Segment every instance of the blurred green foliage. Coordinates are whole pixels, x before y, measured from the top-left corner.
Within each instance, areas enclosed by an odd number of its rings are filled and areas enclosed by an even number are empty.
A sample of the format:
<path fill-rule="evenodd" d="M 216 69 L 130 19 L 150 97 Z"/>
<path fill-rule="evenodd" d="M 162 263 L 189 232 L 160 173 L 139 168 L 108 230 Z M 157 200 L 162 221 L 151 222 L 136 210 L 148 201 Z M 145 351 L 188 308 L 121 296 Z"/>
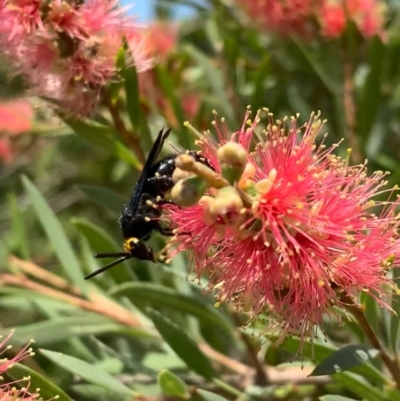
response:
<path fill-rule="evenodd" d="M 212 297 L 203 294 L 196 283 L 186 280 L 189 262 L 180 254 L 169 267 L 132 260 L 87 283 L 83 280 L 84 274 L 100 266 L 92 256 L 94 252 L 120 250 L 121 238 L 116 217 L 130 195 L 155 136 L 163 124 L 174 128 L 171 140 L 178 150 L 193 147 L 193 139 L 182 124 L 187 119 L 200 129 L 209 129 L 214 108 L 233 132 L 240 127 L 248 104 L 254 110 L 266 106 L 279 118 L 299 112 L 304 123 L 312 111 L 321 110 L 329 136 L 326 143 L 335 143 L 344 137 L 346 147 L 352 147 L 354 162 L 361 163 L 368 157 L 370 170 L 389 170 L 391 184 L 400 183 L 400 9 L 394 4 L 387 23 L 388 39 L 384 44 L 377 36 L 366 41 L 352 25 L 341 39 L 329 41 L 317 36 L 307 40 L 292 36 L 281 37 L 262 33 L 229 1 L 213 0 L 205 7 L 192 5 L 197 14 L 180 24 L 178 42 L 167 58 L 142 78 L 131 68 L 123 68 L 124 82 L 110 84 L 105 91 L 128 133 L 124 134 L 103 104 L 94 116 L 83 121 L 75 121 L 52 111 L 49 104 L 35 98 L 37 113 L 32 132 L 20 136 L 15 142 L 16 151 L 12 162 L 0 166 L 0 242 L 0 304 L 2 332 L 17 328 L 13 341 L 21 345 L 31 338 L 35 339 L 36 357 L 26 365 L 17 365 L 6 375 L 13 379 L 30 374 L 32 386 L 41 387 L 44 399 L 58 394 L 61 400 L 129 400 L 140 396 L 213 401 L 236 398 L 270 400 L 399 400 L 400 396 L 360 329 L 354 322 L 339 328 L 333 321 L 326 331 L 305 347 L 303 362 L 295 357 L 300 340 L 290 337 L 277 349 L 271 338 L 252 336 L 264 332 L 262 323 L 244 330 L 244 318 L 223 305 L 215 309 Z M 397 356 L 398 350 L 398 318 L 378 309 L 373 301 L 365 300 L 366 313 L 384 346 Z M 17 78 L 10 82 L 0 71 L 1 97 L 23 93 L 23 85 Z M 164 103 L 139 90 L 141 78 L 150 83 Z M 158 1 L 157 10 L 164 17 L 170 15 L 169 6 L 180 1 Z M 196 112 L 188 117 L 185 94 L 195 94 Z M 162 249 L 165 240 L 156 233 L 149 243 L 156 249 Z M 306 377 L 322 360 L 314 375 L 337 373 L 329 378 Z M 392 306 L 399 311 L 398 301 Z"/>

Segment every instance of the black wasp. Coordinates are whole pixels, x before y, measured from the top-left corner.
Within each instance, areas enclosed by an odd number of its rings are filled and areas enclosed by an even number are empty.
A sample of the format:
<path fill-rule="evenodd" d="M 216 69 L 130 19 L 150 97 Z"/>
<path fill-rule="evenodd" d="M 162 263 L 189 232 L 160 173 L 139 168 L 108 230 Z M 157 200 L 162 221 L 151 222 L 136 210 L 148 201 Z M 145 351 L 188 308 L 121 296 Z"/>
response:
<path fill-rule="evenodd" d="M 172 175 L 175 169 L 175 162 L 176 154 L 171 155 L 155 163 L 158 156 L 161 151 L 166 139 L 169 135 L 171 130 L 164 130 L 164 127 L 159 133 L 155 142 L 146 161 L 139 179 L 135 187 L 130 200 L 124 207 L 119 220 L 120 227 L 124 240 L 123 246 L 125 252 L 105 253 L 96 254 L 94 258 L 100 258 L 119 257 L 116 260 L 89 274 L 85 279 L 89 279 L 103 272 L 116 265 L 134 257 L 138 259 L 156 262 L 157 258 L 152 249 L 143 242 L 149 239 L 153 231 L 157 231 L 164 235 L 169 236 L 173 235 L 171 227 L 166 227 L 161 224 L 159 219 L 162 212 L 158 206 L 167 203 L 173 203 L 164 198 L 166 192 L 172 189 L 174 183 L 172 179 Z M 206 159 L 200 156 L 198 152 L 190 150 L 189 154 L 197 160 L 211 167 Z"/>

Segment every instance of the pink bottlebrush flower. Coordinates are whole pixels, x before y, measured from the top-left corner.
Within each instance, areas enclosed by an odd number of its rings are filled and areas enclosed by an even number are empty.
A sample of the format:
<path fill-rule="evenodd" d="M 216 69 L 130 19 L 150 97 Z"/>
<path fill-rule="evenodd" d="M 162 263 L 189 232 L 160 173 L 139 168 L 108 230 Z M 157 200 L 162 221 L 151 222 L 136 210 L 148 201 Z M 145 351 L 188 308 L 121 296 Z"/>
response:
<path fill-rule="evenodd" d="M 10 383 L 5 383 L 0 385 L 0 401 L 44 401 L 40 394 L 40 389 L 36 389 L 32 391 L 30 388 L 31 385 L 29 377 L 14 381 Z M 56 395 L 47 401 L 51 401 L 60 398 Z"/>
<path fill-rule="evenodd" d="M 120 79 L 116 63 L 119 52 L 125 38 L 131 51 L 126 64 L 134 64 L 140 73 L 152 67 L 152 57 L 146 47 L 147 35 L 144 28 L 134 24 L 134 19 L 126 14 L 126 8 L 118 7 L 118 0 L 90 0 L 82 2 L 68 2 L 57 0 L 46 2 L 42 0 L 0 0 L 0 43 L 4 54 L 16 67 L 15 72 L 23 75 L 32 89 L 33 94 L 51 98 L 67 111 L 74 113 L 87 114 L 95 107 L 104 86 L 111 81 Z"/>
<path fill-rule="evenodd" d="M 34 355 L 30 346 L 33 341 L 32 339 L 28 344 L 18 351 L 15 356 L 10 359 L 6 358 L 7 359 L 0 359 L 0 375 L 4 373 L 7 369 L 11 368 L 14 364 L 19 362 L 28 357 Z M 9 350 L 13 347 L 10 345 L 6 345 L 7 343 L 13 335 L 14 331 L 12 330 L 8 335 L 0 340 L 0 355 Z"/>
<path fill-rule="evenodd" d="M 149 26 L 147 30 L 148 34 L 148 42 L 147 44 L 150 50 L 154 57 L 160 58 L 164 58 L 176 47 L 178 36 L 178 26 L 174 23 L 169 23 L 161 21 L 156 21 Z"/>
<path fill-rule="evenodd" d="M 39 389 L 31 390 L 30 387 L 30 377 L 24 378 L 7 383 L 0 384 L 0 400 L 5 401 L 36 401 L 43 400 L 39 393 Z M 10 359 L 0 359 L 0 375 L 4 373 L 16 363 L 18 363 L 28 357 L 34 355 L 30 346 L 33 341 L 32 339 L 26 346 L 21 349 Z M 0 338 L 0 355 L 12 348 L 12 346 L 6 345 L 9 340 L 14 334 L 14 329 L 4 338 Z M 55 395 L 50 401 L 59 398 Z"/>
<path fill-rule="evenodd" d="M 308 31 L 309 27 L 310 18 L 313 14 L 315 8 L 321 0 L 236 0 L 239 6 L 243 7 L 251 18 L 258 23 L 262 29 L 269 32 L 273 31 L 285 35 L 295 33 L 303 34 Z"/>
<path fill-rule="evenodd" d="M 346 27 L 346 20 L 354 21 L 361 33 L 367 38 L 376 35 L 380 36 L 384 40 L 386 35 L 384 28 L 384 22 L 385 6 L 383 2 L 375 0 L 350 0 L 338 3 L 332 0 L 325 0 L 320 9 L 317 15 L 320 21 L 322 29 L 322 35 L 330 38 L 334 38 L 342 35 Z"/>
<path fill-rule="evenodd" d="M 21 31 L 25 34 L 29 34 L 34 32 L 37 27 L 43 27 L 43 22 L 41 16 L 41 8 L 45 3 L 41 0 L 15 0 L 11 2 L 5 2 L 5 6 L 12 14 L 12 18 L 14 21 L 14 29 L 10 32 L 11 36 L 15 33 Z"/>
<path fill-rule="evenodd" d="M 366 165 L 349 166 L 348 161 L 333 154 L 338 145 L 326 148 L 323 141 L 318 147 L 314 142 L 322 127 L 319 115 L 313 116 L 305 125 L 298 127 L 298 117 L 276 122 L 267 110 L 268 120 L 266 126 L 262 126 L 261 114 L 257 113 L 253 121 L 249 120 L 250 112 L 246 113 L 244 125 L 230 136 L 216 121 L 217 141 L 208 131 L 203 135 L 190 126 L 199 138 L 197 143 L 202 153 L 222 176 L 239 168 L 236 161 L 229 168 L 229 160 L 239 160 L 243 172 L 234 185 L 217 188 L 209 183 L 208 195 L 202 197 L 197 205 L 185 207 L 165 206 L 165 214 L 175 228 L 176 235 L 173 240 L 176 250 L 170 250 L 170 257 L 181 251 L 189 251 L 192 256 L 194 271 L 198 276 L 205 274 L 210 278 L 208 290 L 214 291 L 219 300 L 230 302 L 253 317 L 266 312 L 281 329 L 281 340 L 287 333 L 298 333 L 303 340 L 313 334 L 313 327 L 321 323 L 324 315 L 335 316 L 332 306 L 344 307 L 340 292 L 356 296 L 362 291 L 368 291 L 382 305 L 388 307 L 382 297 L 394 286 L 386 277 L 387 267 L 399 261 L 398 216 L 393 213 L 399 202 L 383 202 L 385 209 L 377 217 L 373 209 L 381 204 L 373 201 L 374 197 L 384 192 L 385 174 L 380 171 L 367 176 Z M 239 159 L 237 150 L 228 150 L 232 145 L 242 151 Z M 228 171 L 224 157 L 228 159 Z"/>
<path fill-rule="evenodd" d="M 346 16 L 345 12 L 343 8 L 340 4 L 327 2 L 322 6 L 319 15 L 321 26 L 321 32 L 323 36 L 330 38 L 336 38 L 342 35 L 345 29 L 346 25 Z"/>
<path fill-rule="evenodd" d="M 249 16 L 258 23 L 262 30 L 269 32 L 276 32 L 282 35 L 297 33 L 304 36 L 312 32 L 313 21 L 317 19 L 321 26 L 321 32 L 323 36 L 330 38 L 336 38 L 342 34 L 346 27 L 346 20 L 354 21 L 362 34 L 366 37 L 370 37 L 374 35 L 385 37 L 384 26 L 384 15 L 385 7 L 382 1 L 376 0 L 348 0 L 344 1 L 326 0 L 235 0 L 239 5 L 244 8 Z"/>

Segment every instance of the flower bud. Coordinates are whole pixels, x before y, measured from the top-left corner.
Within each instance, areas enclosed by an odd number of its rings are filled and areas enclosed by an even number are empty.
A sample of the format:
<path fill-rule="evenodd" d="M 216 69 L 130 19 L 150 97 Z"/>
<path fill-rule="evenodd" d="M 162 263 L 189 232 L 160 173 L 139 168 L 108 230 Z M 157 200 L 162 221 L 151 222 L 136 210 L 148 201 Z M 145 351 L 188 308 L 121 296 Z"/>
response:
<path fill-rule="evenodd" d="M 177 167 L 176 167 L 172 175 L 172 179 L 174 183 L 176 183 L 180 180 L 182 180 L 188 178 L 193 175 L 191 173 L 183 170 Z"/>
<path fill-rule="evenodd" d="M 214 203 L 215 199 L 214 198 L 210 196 L 206 195 L 202 196 L 198 203 L 200 204 L 198 205 L 202 205 L 204 212 L 203 219 L 206 224 L 210 225 L 214 223 L 214 220 L 210 212 L 210 208 Z"/>
<path fill-rule="evenodd" d="M 217 156 L 220 163 L 221 164 L 222 176 L 232 185 L 239 181 L 242 174 L 245 168 L 247 161 L 248 156 L 246 151 L 243 146 L 235 142 L 228 142 L 219 148 L 217 152 Z"/>
<path fill-rule="evenodd" d="M 246 165 L 239 182 L 238 185 L 239 188 L 245 190 L 250 187 L 254 186 L 254 179 L 256 171 L 256 169 L 253 163 L 249 162 Z"/>
<path fill-rule="evenodd" d="M 228 187 L 221 189 L 210 205 L 209 203 L 209 211 L 210 215 L 214 221 L 218 224 L 226 225 L 230 225 L 238 222 L 241 216 L 240 212 L 243 207 L 243 203 L 241 198 L 237 192 L 233 187 Z"/>
<path fill-rule="evenodd" d="M 273 168 L 268 174 L 268 177 L 259 181 L 255 184 L 255 190 L 261 195 L 267 194 L 271 189 L 275 182 L 277 177 L 277 170 Z"/>
<path fill-rule="evenodd" d="M 206 182 L 197 176 L 194 176 L 183 180 L 179 180 L 174 186 L 171 191 L 171 198 L 173 202 L 180 206 L 186 207 L 191 206 L 195 204 L 199 201 L 203 194 L 207 186 Z"/>

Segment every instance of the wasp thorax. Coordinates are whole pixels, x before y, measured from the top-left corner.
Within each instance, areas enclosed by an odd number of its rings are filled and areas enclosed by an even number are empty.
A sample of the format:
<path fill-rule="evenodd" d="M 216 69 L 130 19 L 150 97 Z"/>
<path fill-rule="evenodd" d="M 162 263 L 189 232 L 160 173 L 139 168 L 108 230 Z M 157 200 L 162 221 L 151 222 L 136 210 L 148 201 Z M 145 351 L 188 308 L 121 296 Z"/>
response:
<path fill-rule="evenodd" d="M 213 201 L 208 204 L 208 211 L 209 215 L 215 223 L 223 225 L 233 225 L 239 223 L 242 219 L 241 211 L 243 207 L 243 202 L 240 196 L 237 192 L 233 187 L 226 187 L 220 190 L 219 190 Z"/>

